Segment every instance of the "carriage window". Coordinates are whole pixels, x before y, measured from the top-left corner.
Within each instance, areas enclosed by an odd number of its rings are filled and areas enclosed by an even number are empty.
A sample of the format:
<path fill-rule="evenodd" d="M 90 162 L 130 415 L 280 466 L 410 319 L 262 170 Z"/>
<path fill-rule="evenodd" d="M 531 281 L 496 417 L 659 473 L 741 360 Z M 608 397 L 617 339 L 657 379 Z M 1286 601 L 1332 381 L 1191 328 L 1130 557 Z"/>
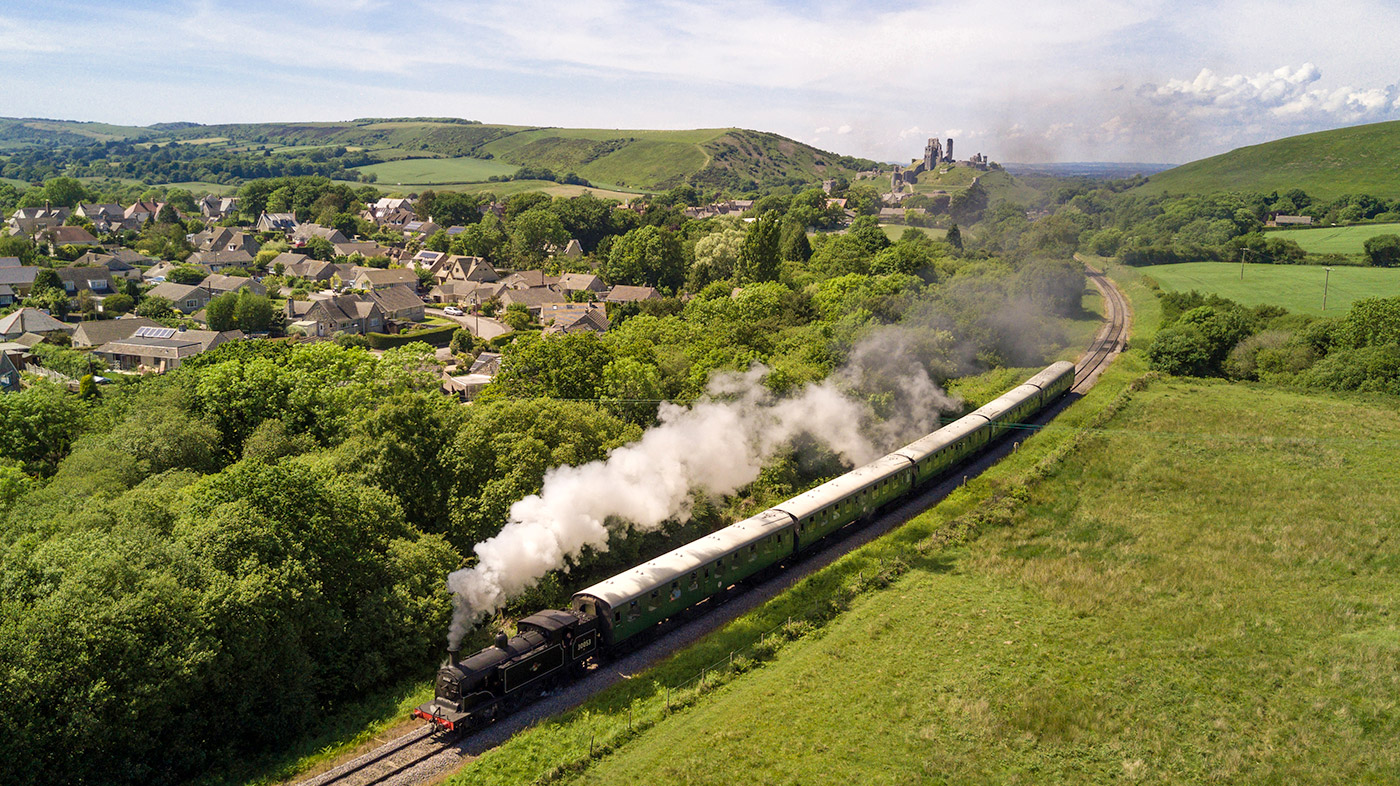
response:
<path fill-rule="evenodd" d="M 659 590 L 653 590 L 650 594 L 649 605 L 649 609 L 654 609 L 656 608 L 659 596 Z"/>
<path fill-rule="evenodd" d="M 640 613 L 638 603 L 636 600 L 632 600 L 629 605 L 628 619 L 633 620 L 638 618 Z"/>
<path fill-rule="evenodd" d="M 704 570 L 704 578 L 709 579 L 711 575 L 711 568 L 707 567 Z"/>
<path fill-rule="evenodd" d="M 614 610 L 614 621 L 621 621 L 621 610 Z"/>
<path fill-rule="evenodd" d="M 690 586 L 689 588 L 693 590 L 698 588 L 698 573 L 692 572 L 690 575 Z M 708 570 L 707 573 L 708 576 Z"/>

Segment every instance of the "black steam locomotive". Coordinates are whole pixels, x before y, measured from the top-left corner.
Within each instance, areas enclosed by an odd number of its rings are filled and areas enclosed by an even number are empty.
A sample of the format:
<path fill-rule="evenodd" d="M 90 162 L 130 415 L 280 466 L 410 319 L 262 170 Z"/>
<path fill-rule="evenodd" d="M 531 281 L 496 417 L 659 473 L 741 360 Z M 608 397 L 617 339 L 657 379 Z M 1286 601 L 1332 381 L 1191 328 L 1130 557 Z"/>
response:
<path fill-rule="evenodd" d="M 438 671 L 434 700 L 414 710 L 413 715 L 432 722 L 448 731 L 488 722 L 510 710 L 528 688 L 542 687 L 548 681 L 578 671 L 598 647 L 598 626 L 596 617 L 572 610 L 544 610 L 519 621 L 517 636 L 498 635 L 495 645 L 460 661 L 458 651 L 449 651 L 448 662 Z"/>

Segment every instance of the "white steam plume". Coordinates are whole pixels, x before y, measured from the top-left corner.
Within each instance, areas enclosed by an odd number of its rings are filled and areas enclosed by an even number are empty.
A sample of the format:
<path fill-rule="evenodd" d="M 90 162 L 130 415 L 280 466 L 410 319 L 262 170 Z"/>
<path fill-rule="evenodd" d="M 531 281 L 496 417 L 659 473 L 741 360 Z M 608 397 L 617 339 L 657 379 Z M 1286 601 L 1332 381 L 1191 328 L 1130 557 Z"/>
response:
<path fill-rule="evenodd" d="M 892 427 L 887 424 L 871 432 L 867 405 L 842 393 L 835 380 L 809 386 L 793 397 L 777 400 L 759 383 L 766 369 L 757 366 L 746 373 L 722 375 L 711 384 L 708 397 L 689 408 L 663 403 L 658 424 L 634 443 L 616 449 L 605 459 L 578 466 L 560 466 L 546 472 L 541 492 L 514 503 L 502 532 L 476 545 L 477 564 L 447 577 L 455 603 L 448 648 L 455 649 L 477 619 L 494 611 L 549 572 L 565 566 L 587 547 L 607 550 L 609 516 L 624 521 L 641 530 L 653 530 L 669 520 L 688 520 L 692 495 L 696 490 L 714 497 L 731 494 L 756 479 L 765 461 L 796 437 L 805 433 L 856 466 L 877 457 L 889 444 L 873 444 L 870 435 L 885 443 Z M 929 422 L 936 423 L 940 407 L 951 403 L 915 361 L 894 378 L 883 378 L 883 385 L 898 388 L 897 399 L 926 408 L 917 425 L 927 431 Z M 835 378 L 860 389 L 863 375 L 846 369 Z M 869 359 L 889 360 L 890 354 L 867 353 Z M 858 366 L 861 353 L 852 354 Z"/>

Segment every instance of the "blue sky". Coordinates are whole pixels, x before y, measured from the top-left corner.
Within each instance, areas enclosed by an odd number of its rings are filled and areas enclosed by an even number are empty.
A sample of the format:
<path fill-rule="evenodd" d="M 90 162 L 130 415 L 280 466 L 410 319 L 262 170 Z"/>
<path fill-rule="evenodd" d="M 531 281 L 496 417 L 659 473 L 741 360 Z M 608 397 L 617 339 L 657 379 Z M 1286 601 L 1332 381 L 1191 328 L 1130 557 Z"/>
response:
<path fill-rule="evenodd" d="M 1387 32 L 1400 30 L 1400 7 L 1368 0 L 1334 3 L 1245 0 L 1240 2 L 941 0 L 884 3 L 636 0 L 478 2 L 361 0 L 57 2 L 0 5 L 0 114 L 141 124 L 185 120 L 207 123 L 428 115 L 536 125 L 638 128 L 744 127 L 773 131 L 841 153 L 894 161 L 919 155 L 927 136 L 955 136 L 960 157 L 980 150 L 1003 162 L 1095 160 L 1181 162 L 1293 133 L 1400 118 L 1400 78 Z"/>

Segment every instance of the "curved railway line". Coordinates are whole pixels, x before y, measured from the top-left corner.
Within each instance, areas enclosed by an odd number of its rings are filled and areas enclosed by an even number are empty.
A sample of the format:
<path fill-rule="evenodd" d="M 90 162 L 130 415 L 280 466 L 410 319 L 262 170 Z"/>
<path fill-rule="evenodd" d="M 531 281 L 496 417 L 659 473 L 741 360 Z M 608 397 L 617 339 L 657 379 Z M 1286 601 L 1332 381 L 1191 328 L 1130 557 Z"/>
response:
<path fill-rule="evenodd" d="M 591 696 L 642 671 L 773 598 L 804 577 L 827 566 L 846 553 L 894 529 L 919 514 L 1014 450 L 1023 438 L 1007 439 L 964 464 L 961 471 L 932 484 L 847 534 L 830 537 L 817 550 L 760 582 L 742 586 L 720 605 L 705 604 L 675 620 L 663 624 L 650 641 L 589 671 L 588 675 L 550 693 L 486 727 L 467 734 L 440 734 L 428 723 L 376 749 L 300 782 L 296 786 L 408 786 L 438 779 L 474 757 L 501 744 L 519 732 L 581 704 Z M 1076 381 L 1069 394 L 1025 424 L 1033 428 L 1043 425 L 1088 390 L 1126 344 L 1132 314 L 1125 296 L 1103 273 L 1086 264 L 1088 280 L 1103 297 L 1105 322 L 1076 366 Z"/>

